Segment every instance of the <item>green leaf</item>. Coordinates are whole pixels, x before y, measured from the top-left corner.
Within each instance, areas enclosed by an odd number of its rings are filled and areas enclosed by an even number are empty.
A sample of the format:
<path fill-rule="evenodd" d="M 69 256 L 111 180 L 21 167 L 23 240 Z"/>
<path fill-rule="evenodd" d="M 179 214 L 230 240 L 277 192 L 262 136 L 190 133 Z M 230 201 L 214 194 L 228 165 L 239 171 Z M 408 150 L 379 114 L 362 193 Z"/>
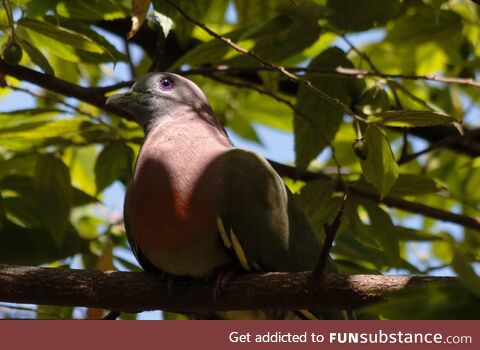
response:
<path fill-rule="evenodd" d="M 387 297 L 387 302 L 376 304 L 360 311 L 376 314 L 380 314 L 383 318 L 399 320 L 410 320 L 414 319 L 427 320 L 438 319 L 443 320 L 448 319 L 459 320 L 468 319 L 477 320 L 480 313 L 480 299 L 476 297 L 460 285 L 450 284 L 434 284 L 419 286 L 414 286 L 415 277 L 412 276 L 412 285 L 405 289 L 391 293 Z"/>
<path fill-rule="evenodd" d="M 391 19 L 395 17 L 400 7 L 400 0 L 390 0 L 386 1 L 382 0 L 327 0 L 327 7 L 333 12 L 329 20 L 333 25 L 340 29 L 347 31 L 360 31 L 369 29 L 386 23 Z"/>
<path fill-rule="evenodd" d="M 20 196 L 11 196 L 3 199 L 3 205 L 6 216 L 9 220 L 24 227 L 30 228 L 41 227 L 41 220 L 40 216 L 38 212 L 38 207 L 36 202 L 33 198 Z"/>
<path fill-rule="evenodd" d="M 0 264 L 31 265 L 38 265 L 52 262 L 66 258 L 80 252 L 88 247 L 88 242 L 81 239 L 75 231 L 71 228 L 67 229 L 60 246 L 48 230 L 41 228 L 26 228 L 7 221 L 0 229 Z"/>
<path fill-rule="evenodd" d="M 375 114 L 375 115 L 369 118 L 369 122 L 381 125 L 397 127 L 425 127 L 437 125 L 446 125 L 458 122 L 458 120 L 453 117 L 430 111 L 400 110 L 390 111 Z"/>
<path fill-rule="evenodd" d="M 37 49 L 34 45 L 25 40 L 20 40 L 19 42 L 22 47 L 30 58 L 34 64 L 41 68 L 46 74 L 54 75 L 54 71 L 46 57 L 45 57 L 41 51 Z"/>
<path fill-rule="evenodd" d="M 16 126 L 23 123 L 43 121 L 47 121 L 58 115 L 62 113 L 66 113 L 65 111 L 60 109 L 54 108 L 28 108 L 24 109 L 20 109 L 8 111 L 4 111 L 0 112 L 0 129 L 3 129 L 7 127 Z"/>
<path fill-rule="evenodd" d="M 73 200 L 72 205 L 75 207 L 99 202 L 99 201 L 96 197 L 92 196 L 85 192 L 75 187 L 73 187 Z"/>
<path fill-rule="evenodd" d="M 306 49 L 312 45 L 317 41 L 321 31 L 318 21 L 320 18 L 324 17 L 326 12 L 324 8 L 309 1 L 305 1 L 294 3 L 288 1 L 284 1 L 279 4 L 276 9 L 281 15 L 266 23 L 263 30 L 259 30 L 254 33 L 250 30 L 247 31 L 249 37 L 242 36 L 242 40 L 249 39 L 255 39 L 255 44 L 252 49 L 256 54 L 267 60 L 274 62 L 281 62 L 295 55 L 301 54 Z M 244 55 L 236 55 L 225 63 L 234 66 L 250 66 L 257 63 L 250 58 Z M 283 30 L 279 30 L 276 25 L 270 25 L 275 21 L 287 24 Z M 267 29 L 273 32 L 267 33 Z M 260 33 L 265 35 L 258 37 Z"/>
<path fill-rule="evenodd" d="M 359 263 L 367 263 L 370 268 L 373 267 L 380 269 L 391 266 L 391 264 L 385 253 L 381 250 L 362 243 L 352 235 L 345 234 L 336 236 L 335 245 L 332 250 L 335 256 L 340 256 Z"/>
<path fill-rule="evenodd" d="M 306 117 L 296 114 L 294 119 L 295 139 L 296 165 L 297 169 L 301 172 L 305 171 L 310 163 L 334 138 L 338 130 L 343 119 L 343 113 L 330 103 L 326 101 L 302 84 L 298 89 L 296 106 Z M 328 77 L 312 74 L 307 74 L 305 78 L 309 80 L 319 89 L 331 96 L 337 98 L 347 105 L 351 102 L 353 92 L 358 85 L 362 83 L 350 78 Z M 335 68 L 338 66 L 353 68 L 352 63 L 347 59 L 345 53 L 340 49 L 335 47 L 327 49 L 323 52 L 310 63 L 309 68 Z M 312 122 L 315 127 L 312 127 Z"/>
<path fill-rule="evenodd" d="M 374 236 L 370 233 L 371 229 L 366 225 L 362 221 L 359 216 L 358 211 L 358 206 L 350 201 L 347 204 L 345 210 L 346 217 L 347 217 L 351 228 L 356 237 L 359 241 L 367 246 L 375 248 L 379 247 L 378 243 L 375 241 Z"/>
<path fill-rule="evenodd" d="M 179 69 L 184 64 L 188 64 L 194 66 L 199 66 L 209 64 L 219 64 L 227 55 L 229 53 L 236 55 L 235 51 L 231 49 L 221 41 L 216 39 L 212 39 L 194 47 L 172 65 L 169 70 Z M 278 17 L 258 24 L 252 27 L 233 31 L 224 35 L 226 37 L 236 42 L 240 40 L 257 39 L 270 35 L 277 34 L 280 30 L 288 29 L 291 22 L 289 19 L 283 16 L 278 16 Z"/>
<path fill-rule="evenodd" d="M 104 48 L 91 39 L 86 36 L 56 25 L 35 19 L 24 17 L 17 21 L 17 25 L 28 29 L 54 40 L 81 50 L 97 53 L 101 54 L 105 52 Z"/>
<path fill-rule="evenodd" d="M 458 278 L 463 285 L 468 289 L 475 295 L 480 298 L 480 277 L 475 272 L 475 271 L 471 265 L 467 260 L 465 256 L 459 249 L 455 249 L 455 253 L 453 258 L 452 265 L 453 268 L 458 275 Z"/>
<path fill-rule="evenodd" d="M 73 20 L 65 20 L 61 22 L 65 28 L 88 37 L 93 40 L 104 49 L 105 52 L 102 54 L 90 52 L 85 52 L 80 50 L 76 51 L 80 58 L 82 58 L 81 62 L 88 63 L 98 63 L 114 61 L 127 61 L 126 55 L 118 51 L 114 45 L 102 35 L 93 29 L 88 25 L 82 22 L 77 21 Z"/>
<path fill-rule="evenodd" d="M 383 130 L 374 125 L 370 125 L 366 128 L 365 141 L 367 145 L 367 151 L 368 155 L 366 160 L 360 160 L 361 165 L 364 178 L 369 183 L 376 189 L 382 198 L 386 196 L 398 178 L 398 166 L 395 160 L 391 149 L 389 143 Z"/>
<path fill-rule="evenodd" d="M 404 241 L 417 241 L 421 242 L 426 241 L 436 241 L 443 240 L 442 236 L 424 231 L 405 227 L 396 226 L 396 230 L 397 234 L 399 240 Z"/>
<path fill-rule="evenodd" d="M 96 125 L 89 122 L 86 118 L 77 117 L 73 119 L 63 119 L 48 121 L 36 121 L 24 123 L 17 126 L 13 126 L 4 128 L 0 128 L 0 143 L 7 139 L 26 139 L 41 139 L 59 137 L 68 138 L 72 136 L 77 136 L 78 133 L 83 132 L 96 127 Z"/>
<path fill-rule="evenodd" d="M 96 193 L 96 189 L 94 167 L 98 153 L 97 146 L 93 145 L 89 145 L 85 147 L 73 147 L 66 149 L 63 155 L 63 159 L 64 161 L 70 169 L 72 184 L 93 197 Z"/>
<path fill-rule="evenodd" d="M 397 231 L 390 217 L 383 209 L 372 203 L 364 201 L 363 200 L 362 205 L 367 210 L 370 221 L 370 227 L 372 236 L 373 236 L 378 244 L 386 254 L 392 266 L 400 267 L 401 261 L 399 249 Z"/>
<path fill-rule="evenodd" d="M 132 149 L 122 142 L 113 142 L 105 147 L 99 155 L 95 164 L 96 191 L 99 193 L 114 181 L 119 180 L 130 174 L 133 157 L 133 153 Z"/>
<path fill-rule="evenodd" d="M 400 174 L 397 180 L 390 190 L 389 194 L 392 196 L 399 196 L 397 197 L 412 195 L 420 195 L 432 193 L 436 193 L 446 188 L 438 181 L 429 177 L 421 175 L 411 174 Z"/>
<path fill-rule="evenodd" d="M 62 246 L 69 220 L 70 209 L 72 205 L 73 197 L 73 190 L 70 181 L 69 169 L 66 166 L 60 159 L 51 154 L 47 154 L 38 159 L 35 171 L 35 183 L 36 195 L 42 220 L 47 229 L 50 231 L 54 240 L 59 247 Z"/>
<path fill-rule="evenodd" d="M 233 112 L 243 118 L 249 121 L 262 124 L 277 129 L 284 131 L 291 132 L 292 128 L 293 118 L 291 109 L 287 106 L 273 99 L 269 99 L 262 95 L 254 91 L 242 92 L 244 91 L 239 91 L 239 93 L 235 95 L 236 107 Z"/>
<path fill-rule="evenodd" d="M 399 174 L 397 180 L 390 190 L 389 195 L 395 197 L 399 197 L 415 195 L 423 195 L 432 193 L 436 193 L 447 188 L 437 180 L 431 178 L 426 176 L 413 174 Z M 362 178 L 352 184 L 354 187 L 365 191 L 375 192 L 375 189 Z"/>
<path fill-rule="evenodd" d="M 297 197 L 300 204 L 312 225 L 317 233 L 323 232 L 323 226 L 330 217 L 331 212 L 336 210 L 339 207 L 332 205 L 332 209 L 327 207 L 334 202 L 331 199 L 331 198 L 335 188 L 334 179 L 323 179 L 308 182 L 300 191 L 300 193 Z"/>
<path fill-rule="evenodd" d="M 243 138 L 257 143 L 261 144 L 261 141 L 258 136 L 255 130 L 252 126 L 250 122 L 241 116 L 235 114 L 230 118 L 228 120 L 228 126 L 234 132 Z"/>
<path fill-rule="evenodd" d="M 364 91 L 360 97 L 356 105 L 356 109 L 367 115 L 377 114 L 389 108 L 389 99 L 388 95 L 384 89 L 377 86 L 375 86 Z"/>
<path fill-rule="evenodd" d="M 243 27 L 247 27 L 254 26 L 262 22 L 268 18 L 271 18 L 275 13 L 275 8 L 277 4 L 276 0 L 249 1 L 239 0 L 234 0 L 235 6 L 237 13 L 239 26 Z"/>
<path fill-rule="evenodd" d="M 41 51 L 47 51 L 50 55 L 49 59 L 51 64 L 54 69 L 56 76 L 63 78 L 63 75 L 58 73 L 60 69 L 65 67 L 59 67 L 55 65 L 54 56 L 70 62 L 81 62 L 81 58 L 77 51 L 80 51 L 69 45 L 67 45 L 62 42 L 55 40 L 53 40 L 46 36 L 17 25 L 16 34 L 24 40 L 29 42 Z"/>
<path fill-rule="evenodd" d="M 456 41 L 460 42 L 462 27 L 462 19 L 460 15 L 452 11 L 442 10 L 436 15 L 432 9 L 427 7 L 418 7 L 407 15 L 400 18 L 390 29 L 387 36 L 387 40 L 399 45 L 403 45 L 411 47 L 423 43 L 431 41 L 437 41 L 441 43 L 452 41 Z"/>
<path fill-rule="evenodd" d="M 58 3 L 55 8 L 58 15 L 68 18 L 77 19 L 92 22 L 96 22 L 102 20 L 110 21 L 116 19 L 128 17 L 129 13 L 128 10 L 120 5 L 111 0 L 104 0 L 100 1 L 92 0 L 78 0 L 74 1 L 66 1 Z"/>
<path fill-rule="evenodd" d="M 17 173 L 28 173 L 32 171 L 35 163 L 37 155 L 35 154 L 22 154 L 11 157 L 7 160 L 0 161 L 0 180 L 1 182 L 5 176 Z"/>

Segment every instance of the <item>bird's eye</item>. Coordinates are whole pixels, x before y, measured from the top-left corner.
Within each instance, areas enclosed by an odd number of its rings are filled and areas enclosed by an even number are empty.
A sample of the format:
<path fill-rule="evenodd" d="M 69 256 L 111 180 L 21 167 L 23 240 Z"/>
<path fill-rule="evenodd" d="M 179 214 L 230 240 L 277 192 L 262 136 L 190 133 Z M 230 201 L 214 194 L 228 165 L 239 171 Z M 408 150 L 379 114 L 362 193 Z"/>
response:
<path fill-rule="evenodd" d="M 160 82 L 160 88 L 163 90 L 169 90 L 173 88 L 174 87 L 174 83 L 172 79 L 168 78 L 163 78 Z"/>

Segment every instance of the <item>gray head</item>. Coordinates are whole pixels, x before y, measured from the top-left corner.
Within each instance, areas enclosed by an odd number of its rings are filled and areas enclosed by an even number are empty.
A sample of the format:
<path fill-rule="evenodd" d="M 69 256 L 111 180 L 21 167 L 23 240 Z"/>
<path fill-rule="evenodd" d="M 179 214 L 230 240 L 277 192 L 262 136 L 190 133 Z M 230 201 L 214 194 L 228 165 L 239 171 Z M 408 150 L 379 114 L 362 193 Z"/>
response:
<path fill-rule="evenodd" d="M 149 73 L 139 78 L 128 92 L 112 95 L 107 100 L 107 105 L 112 105 L 131 114 L 141 125 L 144 129 L 146 133 L 167 118 L 173 118 L 188 115 L 194 115 L 212 124 L 219 125 L 218 121 L 214 116 L 205 94 L 201 90 L 195 83 L 177 74 L 160 72 L 156 73 Z"/>

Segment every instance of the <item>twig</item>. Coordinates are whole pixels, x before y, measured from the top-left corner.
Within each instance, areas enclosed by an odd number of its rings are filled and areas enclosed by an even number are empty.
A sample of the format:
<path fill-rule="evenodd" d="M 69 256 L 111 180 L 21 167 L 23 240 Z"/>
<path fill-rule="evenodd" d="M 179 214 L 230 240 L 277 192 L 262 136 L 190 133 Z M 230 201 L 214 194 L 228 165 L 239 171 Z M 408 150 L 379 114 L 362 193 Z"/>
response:
<path fill-rule="evenodd" d="M 324 224 L 324 228 L 326 236 L 317 265 L 313 273 L 314 276 L 320 279 L 324 278 L 325 269 L 328 263 L 331 251 L 335 237 L 341 223 L 341 219 L 343 215 L 345 206 L 348 197 L 345 193 L 341 202 L 336 215 L 332 223 L 331 224 L 327 223 Z"/>
<path fill-rule="evenodd" d="M 469 78 L 446 77 L 437 75 L 424 75 L 402 74 L 390 74 L 373 71 L 350 68 L 346 68 L 340 66 L 335 68 L 301 67 L 284 67 L 284 69 L 290 72 L 306 72 L 333 76 L 337 75 L 363 79 L 366 77 L 374 77 L 387 79 L 414 80 L 418 80 L 433 81 L 448 84 L 453 84 L 470 86 L 480 88 L 480 82 Z M 264 71 L 275 71 L 270 67 L 232 67 L 224 65 L 204 68 L 199 68 L 183 71 L 179 71 L 181 74 L 190 75 L 202 74 L 220 72 L 229 73 L 240 73 Z"/>

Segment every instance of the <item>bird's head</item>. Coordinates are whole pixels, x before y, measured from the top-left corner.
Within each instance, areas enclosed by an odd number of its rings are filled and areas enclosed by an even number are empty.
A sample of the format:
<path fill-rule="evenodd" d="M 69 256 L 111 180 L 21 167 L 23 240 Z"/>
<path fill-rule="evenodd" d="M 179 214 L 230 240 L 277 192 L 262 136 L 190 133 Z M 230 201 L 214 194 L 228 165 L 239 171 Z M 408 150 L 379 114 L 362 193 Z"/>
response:
<path fill-rule="evenodd" d="M 130 90 L 124 93 L 114 94 L 107 99 L 107 104 L 118 108 L 132 115 L 141 125 L 144 129 L 146 133 L 167 118 L 177 118 L 187 115 L 195 115 L 211 123 L 217 123 L 207 99 L 205 95 L 197 85 L 191 81 L 179 75 L 171 73 L 149 73 L 139 78 L 133 85 Z"/>

